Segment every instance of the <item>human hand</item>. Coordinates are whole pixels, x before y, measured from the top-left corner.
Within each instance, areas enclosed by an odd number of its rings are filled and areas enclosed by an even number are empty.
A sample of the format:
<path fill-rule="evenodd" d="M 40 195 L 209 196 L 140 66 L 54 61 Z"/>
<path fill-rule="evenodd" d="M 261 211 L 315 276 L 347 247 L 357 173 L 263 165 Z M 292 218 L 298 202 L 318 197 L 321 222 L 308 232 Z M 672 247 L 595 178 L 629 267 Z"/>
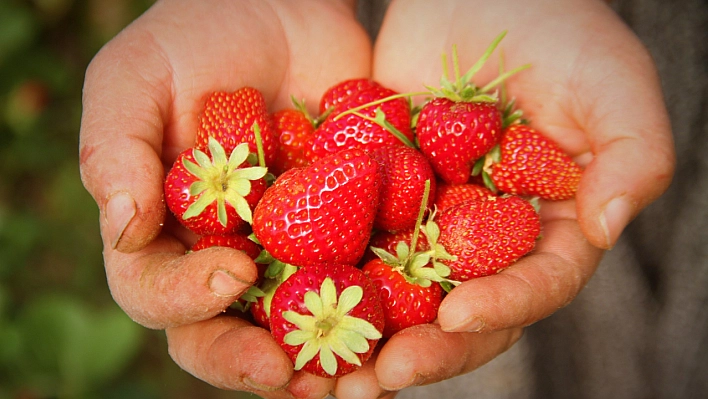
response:
<path fill-rule="evenodd" d="M 531 123 L 576 158 L 585 170 L 575 201 L 542 202 L 543 236 L 533 253 L 499 274 L 465 282 L 453 290 L 442 303 L 437 324 L 406 330 L 391 338 L 381 349 L 375 364 L 366 369 L 369 373 L 346 376 L 348 384 L 357 386 L 356 378 L 378 380 L 383 390 L 396 391 L 412 385 L 428 384 L 468 372 L 507 349 L 520 335 L 520 329 L 546 317 L 573 300 L 594 273 L 605 249 L 611 248 L 627 223 L 666 189 L 672 176 L 675 161 L 671 132 L 655 68 L 645 48 L 605 3 L 598 0 L 534 1 L 504 0 L 495 2 L 400 0 L 391 3 L 374 50 L 373 78 L 400 92 L 419 92 L 423 83 L 435 86 L 441 76 L 440 55 L 457 45 L 462 71 L 473 64 L 496 35 L 505 30 L 509 31 L 501 45 L 507 70 L 530 62 L 533 66 L 508 80 L 508 90 Z M 493 57 L 474 79 L 481 87 L 498 74 L 498 61 Z M 343 378 L 335 390 L 339 398 L 361 397 L 341 389 Z"/>
<path fill-rule="evenodd" d="M 247 85 L 260 90 L 273 110 L 290 106 L 290 95 L 303 99 L 315 112 L 322 91 L 345 78 L 370 76 L 371 49 L 369 39 L 354 18 L 353 1 L 177 1 L 160 1 L 99 51 L 86 73 L 80 145 L 81 176 L 85 185 L 100 207 L 106 273 L 113 298 L 133 320 L 149 328 L 166 329 L 170 354 L 180 366 L 202 380 L 221 388 L 251 391 L 265 397 L 321 397 L 331 390 L 334 382 L 293 371 L 291 362 L 267 332 L 235 317 L 220 314 L 255 281 L 257 272 L 254 263 L 240 251 L 220 247 L 184 254 L 196 239 L 166 213 L 162 197 L 165 172 L 180 152 L 194 144 L 198 114 L 208 93 L 219 90 L 232 91 Z"/>

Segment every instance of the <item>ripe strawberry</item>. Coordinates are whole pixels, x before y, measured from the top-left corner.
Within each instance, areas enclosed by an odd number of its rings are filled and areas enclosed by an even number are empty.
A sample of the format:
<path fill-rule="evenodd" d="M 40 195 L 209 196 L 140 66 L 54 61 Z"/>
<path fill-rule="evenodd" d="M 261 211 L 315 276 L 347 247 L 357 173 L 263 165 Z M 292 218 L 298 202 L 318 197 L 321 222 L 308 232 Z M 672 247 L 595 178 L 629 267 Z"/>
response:
<path fill-rule="evenodd" d="M 569 199 L 575 196 L 582 174 L 581 167 L 555 143 L 527 125 L 519 124 L 513 124 L 505 130 L 497 153 L 492 151 L 493 162 L 486 172 L 496 188 L 505 193 L 524 196 L 537 196 L 544 199 L 553 200 L 562 200 Z"/>
<path fill-rule="evenodd" d="M 426 181 L 422 198 L 419 202 L 419 212 L 412 232 L 396 237 L 403 237 L 402 241 L 394 242 L 394 235 L 390 234 L 375 240 L 384 245 L 388 250 L 371 245 L 371 249 L 379 258 L 366 262 L 361 270 L 372 279 L 378 290 L 386 321 L 383 336 L 388 337 L 407 327 L 431 322 L 436 318 L 443 294 L 442 284 L 453 283 L 446 278 L 450 273 L 450 268 L 440 261 L 456 259 L 438 244 L 439 234 L 438 226 L 433 223 L 422 224 L 430 192 L 430 181 Z M 420 235 L 421 230 L 425 235 Z"/>
<path fill-rule="evenodd" d="M 354 94 L 370 88 L 380 86 L 380 84 L 373 80 L 365 78 L 356 78 L 342 81 L 327 89 L 321 98 L 319 106 L 319 111 L 321 115 L 325 113 L 335 106 L 346 100 L 346 98 Z"/>
<path fill-rule="evenodd" d="M 502 123 L 501 114 L 494 102 L 475 102 L 471 100 L 456 101 L 443 97 L 433 99 L 425 104 L 421 110 L 417 124 L 417 134 L 421 152 L 426 155 L 438 176 L 447 183 L 456 184 L 462 184 L 468 182 L 474 163 L 488 152 L 500 140 L 502 129 Z"/>
<path fill-rule="evenodd" d="M 375 86 L 352 94 L 344 99 L 334 107 L 332 111 L 316 130 L 306 145 L 305 157 L 311 162 L 332 153 L 351 148 L 357 148 L 369 151 L 387 145 L 403 145 L 403 142 L 386 127 L 375 121 L 378 108 L 387 122 L 409 141 L 413 141 L 413 133 L 410 125 L 411 119 L 410 107 L 406 99 L 402 98 L 391 99 L 379 104 L 367 106 L 355 113 L 344 113 L 351 109 L 396 95 L 396 91 L 380 86 Z"/>
<path fill-rule="evenodd" d="M 534 207 L 528 201 L 516 196 L 485 198 L 484 199 L 470 200 L 448 208 L 439 214 L 437 221 L 440 231 L 438 243 L 458 259 L 444 262 L 452 270 L 449 276 L 451 280 L 463 281 L 496 273 L 509 266 L 532 250 L 540 233 L 540 218 Z"/>
<path fill-rule="evenodd" d="M 331 263 L 304 267 L 295 272 L 277 288 L 273 296 L 270 309 L 270 327 L 272 336 L 282 347 L 294 363 L 295 369 L 330 378 L 342 376 L 356 370 L 371 356 L 384 328 L 383 312 L 373 283 L 356 267 L 341 264 Z"/>
<path fill-rule="evenodd" d="M 223 247 L 228 247 L 240 250 L 246 253 L 251 259 L 255 259 L 259 256 L 261 249 L 257 244 L 249 239 L 245 236 L 237 234 L 233 234 L 231 235 L 209 235 L 200 237 L 191 247 L 191 251 L 197 251 L 216 246 Z"/>
<path fill-rule="evenodd" d="M 374 283 L 378 291 L 385 319 L 385 326 L 383 332 L 383 337 L 390 337 L 397 332 L 414 325 L 430 323 L 436 319 L 438 310 L 443 297 L 443 291 L 439 283 L 427 280 L 427 285 L 418 283 L 419 280 L 408 275 L 401 266 L 394 266 L 386 264 L 382 259 L 374 259 L 364 265 L 362 270 Z"/>
<path fill-rule="evenodd" d="M 266 329 L 270 329 L 270 308 L 273 296 L 278 286 L 297 270 L 296 266 L 289 265 L 273 260 L 266 271 L 263 279 L 257 286 L 263 294 L 257 297 L 250 307 L 250 312 L 256 324 Z"/>
<path fill-rule="evenodd" d="M 166 177 L 164 186 L 165 200 L 169 208 L 183 225 L 198 235 L 231 234 L 252 220 L 252 210 L 265 191 L 266 184 L 263 178 L 267 171 L 264 167 L 251 167 L 246 160 L 249 154 L 248 145 L 244 144 L 237 147 L 228 157 L 223 148 L 215 139 L 209 139 L 208 154 L 198 149 L 187 149 L 179 155 Z"/>
<path fill-rule="evenodd" d="M 425 156 L 416 149 L 405 146 L 396 145 L 382 147 L 372 151 L 368 154 L 378 163 L 382 179 L 380 198 L 380 203 L 374 224 L 374 228 L 392 231 L 404 230 L 414 226 L 418 215 L 421 201 L 425 187 L 425 180 L 431 180 L 430 193 L 428 206 L 432 206 L 435 195 L 436 186 L 434 173 Z"/>
<path fill-rule="evenodd" d="M 296 167 L 301 167 L 306 166 L 308 162 L 304 154 L 305 144 L 314 131 L 314 127 L 313 122 L 306 113 L 299 109 L 289 108 L 278 111 L 273 114 L 274 128 L 275 134 L 278 140 L 277 145 L 276 157 L 272 165 L 271 171 L 276 175 L 280 175 L 287 170 Z"/>
<path fill-rule="evenodd" d="M 369 240 L 378 204 L 381 178 L 376 163 L 360 149 L 350 149 L 326 157 L 305 168 L 292 169 L 281 175 L 264 194 L 254 211 L 253 232 L 263 247 L 276 259 L 292 265 L 303 266 L 313 263 L 331 262 L 355 265 L 362 256 Z"/>
<path fill-rule="evenodd" d="M 379 256 L 374 253 L 371 249 L 372 247 L 379 248 L 388 253 L 396 253 L 396 249 L 399 243 L 402 242 L 410 244 L 412 241 L 412 237 L 415 231 L 415 230 L 412 226 L 411 228 L 394 232 L 382 230 L 375 231 L 372 235 L 369 242 L 369 246 L 360 263 L 361 266 L 375 259 L 379 259 Z M 419 235 L 415 251 L 420 252 L 429 250 L 429 246 L 424 235 Z"/>
<path fill-rule="evenodd" d="M 199 123 L 196 138 L 196 148 L 203 150 L 207 148 L 209 137 L 216 138 L 229 154 L 239 143 L 248 143 L 250 152 L 257 153 L 256 135 L 255 126 L 257 125 L 260 133 L 266 165 L 270 165 L 275 161 L 277 142 L 273 129 L 271 117 L 268 113 L 262 93 L 255 88 L 244 87 L 233 92 L 214 92 L 207 99 L 204 107 L 199 116 Z"/>
<path fill-rule="evenodd" d="M 247 255 L 253 260 L 257 260 L 263 249 L 257 244 L 244 235 L 238 234 L 231 234 L 229 235 L 209 235 L 200 237 L 192 246 L 189 250 L 193 251 L 197 251 L 212 247 L 227 247 L 243 251 Z M 268 264 L 256 262 L 259 273 L 259 279 L 262 279 Z"/>
<path fill-rule="evenodd" d="M 457 185 L 442 183 L 437 185 L 436 196 L 434 203 L 438 212 L 440 212 L 449 207 L 471 199 L 485 198 L 496 195 L 491 190 L 481 185 L 469 183 Z"/>

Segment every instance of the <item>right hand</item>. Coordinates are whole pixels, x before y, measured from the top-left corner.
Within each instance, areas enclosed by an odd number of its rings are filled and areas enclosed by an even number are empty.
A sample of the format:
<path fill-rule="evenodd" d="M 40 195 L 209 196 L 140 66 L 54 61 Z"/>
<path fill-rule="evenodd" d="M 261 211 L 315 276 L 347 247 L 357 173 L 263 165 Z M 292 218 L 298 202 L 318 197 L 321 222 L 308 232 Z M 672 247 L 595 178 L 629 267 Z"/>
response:
<path fill-rule="evenodd" d="M 293 371 L 292 363 L 267 331 L 253 326 L 239 318 L 221 315 L 256 280 L 255 264 L 239 250 L 216 248 L 184 254 L 195 239 L 167 213 L 163 199 L 163 177 L 178 154 L 194 144 L 198 116 L 205 97 L 214 90 L 232 91 L 247 85 L 261 90 L 272 111 L 290 106 L 290 95 L 303 99 L 315 112 L 320 96 L 327 88 L 346 78 L 370 76 L 371 42 L 355 19 L 353 1 L 177 1 L 160 1 L 107 44 L 94 58 L 86 73 L 80 143 L 81 176 L 85 186 L 98 203 L 107 279 L 113 298 L 132 319 L 148 328 L 166 329 L 170 355 L 183 369 L 218 388 L 250 391 L 265 397 L 323 397 L 334 388 L 332 381 Z"/>

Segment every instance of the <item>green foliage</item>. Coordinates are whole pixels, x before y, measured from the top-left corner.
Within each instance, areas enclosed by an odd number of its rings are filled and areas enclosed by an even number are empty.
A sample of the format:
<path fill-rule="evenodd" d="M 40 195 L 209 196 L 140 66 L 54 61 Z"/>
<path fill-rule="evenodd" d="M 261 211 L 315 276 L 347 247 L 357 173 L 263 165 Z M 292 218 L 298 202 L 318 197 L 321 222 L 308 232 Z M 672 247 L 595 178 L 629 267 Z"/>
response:
<path fill-rule="evenodd" d="M 164 333 L 143 328 L 128 318 L 110 297 L 103 270 L 102 245 L 98 227 L 98 208 L 80 181 L 78 163 L 78 136 L 81 113 L 81 92 L 84 73 L 91 58 L 104 43 L 151 5 L 151 0 L 0 0 L 0 398 L 132 398 L 140 399 L 209 397 L 218 398 L 224 394 L 180 370 L 168 356 Z"/>

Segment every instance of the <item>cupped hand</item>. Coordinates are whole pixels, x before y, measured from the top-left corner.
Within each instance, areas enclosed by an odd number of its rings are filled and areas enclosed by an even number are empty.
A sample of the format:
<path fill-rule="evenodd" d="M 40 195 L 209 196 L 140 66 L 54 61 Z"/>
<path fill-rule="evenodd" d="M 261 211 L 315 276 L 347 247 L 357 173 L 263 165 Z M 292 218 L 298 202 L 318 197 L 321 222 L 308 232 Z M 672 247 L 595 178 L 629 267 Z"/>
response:
<path fill-rule="evenodd" d="M 507 349 L 519 335 L 518 330 L 546 317 L 573 300 L 594 273 L 605 249 L 611 248 L 626 225 L 667 188 L 674 170 L 674 150 L 669 123 L 656 71 L 648 52 L 605 2 L 597 0 L 503 0 L 492 2 L 477 0 L 393 0 L 375 45 L 373 77 L 400 92 L 417 92 L 426 84 L 436 86 L 442 73 L 440 56 L 457 46 L 462 72 L 473 64 L 500 32 L 509 31 L 497 51 L 503 52 L 506 70 L 529 63 L 533 66 L 508 79 L 507 89 L 534 127 L 549 136 L 586 168 L 575 201 L 542 202 L 543 233 L 533 254 L 499 274 L 465 282 L 453 290 L 442 303 L 437 324 L 400 332 L 382 347 L 374 367 L 360 377 L 364 381 L 375 377 L 383 390 L 395 391 L 409 386 L 437 382 L 469 371 Z M 482 87 L 499 73 L 499 53 L 495 54 L 473 80 Z M 361 397 L 338 390 L 340 398 Z M 351 375 L 348 380 L 353 386 L 358 375 Z"/>
<path fill-rule="evenodd" d="M 169 216 L 162 199 L 164 174 L 179 153 L 194 144 L 198 115 L 206 96 L 214 90 L 232 91 L 247 85 L 261 90 L 272 111 L 289 106 L 291 95 L 304 100 L 315 112 L 320 97 L 326 88 L 346 78 L 370 76 L 371 48 L 369 38 L 355 19 L 352 1 L 215 1 L 165 0 L 157 3 L 110 42 L 96 56 L 88 68 L 85 81 L 80 143 L 81 180 L 99 205 L 106 272 L 112 296 L 131 318 L 149 328 L 168 329 L 169 351 L 178 364 L 198 377 L 218 387 L 254 391 L 269 397 L 323 397 L 331 388 L 332 382 L 293 373 L 291 362 L 266 332 L 234 317 L 218 316 L 257 279 L 254 263 L 241 252 L 221 247 L 184 254 L 195 239 Z"/>

